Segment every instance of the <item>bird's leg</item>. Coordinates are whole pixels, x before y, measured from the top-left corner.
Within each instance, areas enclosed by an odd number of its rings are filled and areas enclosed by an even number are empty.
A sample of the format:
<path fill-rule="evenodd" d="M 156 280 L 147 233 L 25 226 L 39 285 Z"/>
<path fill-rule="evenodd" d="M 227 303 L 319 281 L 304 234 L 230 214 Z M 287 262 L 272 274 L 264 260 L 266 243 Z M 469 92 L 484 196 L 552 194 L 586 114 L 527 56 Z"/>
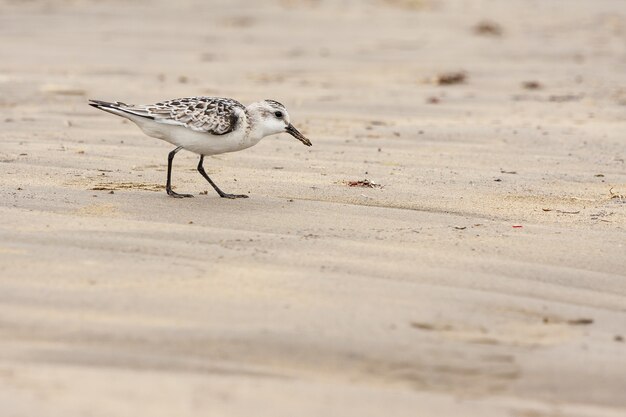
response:
<path fill-rule="evenodd" d="M 204 155 L 201 155 L 197 169 L 202 176 L 206 179 L 219 195 L 223 198 L 227 198 L 231 199 L 238 198 L 248 198 L 248 196 L 246 195 L 228 194 L 223 192 L 210 178 L 207 174 L 204 169 L 203 164 Z"/>
<path fill-rule="evenodd" d="M 171 173 L 173 160 L 176 153 L 182 149 L 182 147 L 178 147 L 170 152 L 168 156 L 168 167 L 167 174 L 166 191 L 169 196 L 177 198 L 192 197 L 194 196 L 190 194 L 180 194 L 172 191 L 171 186 Z"/>

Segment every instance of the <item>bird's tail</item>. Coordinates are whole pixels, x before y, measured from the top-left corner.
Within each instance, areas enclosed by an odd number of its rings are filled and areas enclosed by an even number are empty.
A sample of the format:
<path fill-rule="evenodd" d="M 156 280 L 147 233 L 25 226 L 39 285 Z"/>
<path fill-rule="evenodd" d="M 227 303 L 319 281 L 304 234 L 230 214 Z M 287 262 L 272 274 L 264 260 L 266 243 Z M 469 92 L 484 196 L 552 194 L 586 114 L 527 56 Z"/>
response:
<path fill-rule="evenodd" d="M 99 100 L 91 99 L 90 99 L 88 104 L 91 106 L 98 108 L 103 109 L 103 110 L 109 108 L 109 109 L 124 110 L 124 108 L 131 107 L 133 106 L 131 106 L 122 102 L 108 102 Z"/>
<path fill-rule="evenodd" d="M 109 102 L 98 100 L 90 99 L 88 104 L 91 106 L 107 112 L 133 120 L 133 117 L 138 116 L 143 118 L 154 119 L 146 110 L 143 106 L 139 106 L 131 105 L 121 102 Z"/>
<path fill-rule="evenodd" d="M 97 100 L 90 99 L 88 104 L 93 107 L 118 115 L 123 115 L 125 112 L 123 106 L 126 106 L 126 104 L 119 102 L 109 102 Z"/>

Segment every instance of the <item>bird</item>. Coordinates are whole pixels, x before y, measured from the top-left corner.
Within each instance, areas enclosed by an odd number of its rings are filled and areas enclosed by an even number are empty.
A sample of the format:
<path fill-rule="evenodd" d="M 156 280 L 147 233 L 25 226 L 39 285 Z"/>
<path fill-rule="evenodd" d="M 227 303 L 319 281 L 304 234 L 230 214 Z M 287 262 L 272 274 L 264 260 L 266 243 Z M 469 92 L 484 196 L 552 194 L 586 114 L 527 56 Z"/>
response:
<path fill-rule="evenodd" d="M 89 99 L 88 105 L 125 118 L 135 123 L 146 135 L 163 140 L 175 146 L 168 156 L 166 191 L 169 196 L 177 198 L 193 197 L 193 195 L 178 193 L 172 190 L 171 179 L 173 159 L 181 149 L 200 155 L 197 170 L 211 185 L 220 197 L 231 199 L 248 197 L 248 195 L 225 193 L 213 182 L 204 169 L 204 157 L 214 155 L 242 150 L 256 145 L 263 138 L 270 135 L 286 132 L 307 146 L 312 146 L 311 142 L 291 124 L 290 117 L 284 105 L 274 100 L 267 99 L 245 106 L 238 101 L 230 98 L 200 96 L 174 99 L 146 105 L 137 105 Z"/>

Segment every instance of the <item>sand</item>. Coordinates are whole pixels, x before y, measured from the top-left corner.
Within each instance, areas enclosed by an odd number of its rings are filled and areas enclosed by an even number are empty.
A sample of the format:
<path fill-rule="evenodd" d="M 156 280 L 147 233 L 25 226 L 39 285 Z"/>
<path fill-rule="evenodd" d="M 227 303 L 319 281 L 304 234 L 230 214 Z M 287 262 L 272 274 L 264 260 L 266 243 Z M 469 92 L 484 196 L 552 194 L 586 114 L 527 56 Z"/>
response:
<path fill-rule="evenodd" d="M 626 11 L 619 1 L 430 0 L 346 1 L 9 1 L 0 2 L 0 407 L 2 416 L 476 416 L 624 416 L 626 408 Z M 88 98 L 143 103 L 191 95 L 235 97 L 245 103 L 270 97 L 288 105 L 293 123 L 314 142 L 309 149 L 287 135 L 269 137 L 250 150 L 206 158 L 206 170 L 226 192 L 250 194 L 246 200 L 221 200 L 195 170 L 197 156 L 181 151 L 174 162 L 174 189 L 195 194 L 195 199 L 171 199 L 163 192 L 168 144 L 143 135 L 134 125 L 85 105 Z M 442 74 L 463 72 L 462 82 L 440 85 Z M 383 187 L 350 187 L 347 183 L 366 179 Z"/>

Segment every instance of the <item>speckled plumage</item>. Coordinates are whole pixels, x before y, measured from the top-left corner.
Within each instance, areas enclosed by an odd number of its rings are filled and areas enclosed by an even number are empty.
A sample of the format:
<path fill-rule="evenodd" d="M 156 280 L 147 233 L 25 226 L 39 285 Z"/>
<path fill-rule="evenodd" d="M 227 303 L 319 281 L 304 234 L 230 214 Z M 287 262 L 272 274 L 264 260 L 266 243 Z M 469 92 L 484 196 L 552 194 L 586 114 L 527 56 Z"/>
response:
<path fill-rule="evenodd" d="M 265 99 L 264 101 L 272 105 L 277 108 L 279 108 L 285 110 L 286 110 L 285 106 L 281 103 L 278 102 L 274 100 L 269 99 Z"/>
<path fill-rule="evenodd" d="M 120 110 L 143 117 L 151 118 L 159 123 L 178 125 L 185 127 L 197 132 L 209 133 L 215 135 L 223 135 L 232 131 L 236 128 L 240 113 L 245 111 L 245 107 L 239 102 L 233 99 L 201 96 L 168 100 L 148 105 L 130 105 L 119 102 L 113 104 Z"/>

